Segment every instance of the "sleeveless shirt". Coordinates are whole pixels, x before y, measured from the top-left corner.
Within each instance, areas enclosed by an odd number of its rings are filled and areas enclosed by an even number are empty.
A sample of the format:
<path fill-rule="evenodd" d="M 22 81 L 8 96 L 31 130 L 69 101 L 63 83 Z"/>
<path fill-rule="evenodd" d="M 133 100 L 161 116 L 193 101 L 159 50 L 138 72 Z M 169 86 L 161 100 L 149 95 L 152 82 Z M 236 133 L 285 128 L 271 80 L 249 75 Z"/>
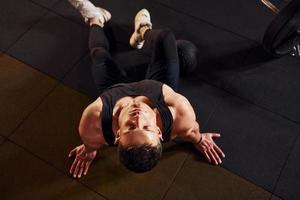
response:
<path fill-rule="evenodd" d="M 162 136 L 164 141 L 169 141 L 172 128 L 173 124 L 173 118 L 171 113 L 168 107 L 165 103 L 163 98 L 162 89 L 163 83 L 153 80 L 142 80 L 142 81 L 130 83 L 124 83 L 116 84 L 107 88 L 100 96 L 101 100 L 102 100 L 103 104 L 101 115 L 102 129 L 103 135 L 106 141 L 110 145 L 114 145 L 115 138 L 115 134 L 113 133 L 112 126 L 113 109 L 117 101 L 122 98 L 128 96 L 132 97 L 141 96 L 145 96 L 152 102 L 153 106 L 157 109 L 160 114 L 162 121 L 163 130 L 162 131 Z"/>

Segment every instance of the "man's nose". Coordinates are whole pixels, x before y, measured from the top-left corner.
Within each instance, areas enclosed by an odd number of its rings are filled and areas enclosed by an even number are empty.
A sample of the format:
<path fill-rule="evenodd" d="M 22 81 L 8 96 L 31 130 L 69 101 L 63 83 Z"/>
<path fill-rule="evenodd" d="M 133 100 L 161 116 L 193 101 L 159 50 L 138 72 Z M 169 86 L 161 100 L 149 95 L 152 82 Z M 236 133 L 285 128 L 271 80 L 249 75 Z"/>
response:
<path fill-rule="evenodd" d="M 143 126 L 143 122 L 145 121 L 143 115 L 136 115 L 135 118 L 136 126 L 140 128 L 140 126 Z"/>
<path fill-rule="evenodd" d="M 135 103 L 137 102 L 133 103 L 133 107 L 140 107 L 140 103 Z"/>

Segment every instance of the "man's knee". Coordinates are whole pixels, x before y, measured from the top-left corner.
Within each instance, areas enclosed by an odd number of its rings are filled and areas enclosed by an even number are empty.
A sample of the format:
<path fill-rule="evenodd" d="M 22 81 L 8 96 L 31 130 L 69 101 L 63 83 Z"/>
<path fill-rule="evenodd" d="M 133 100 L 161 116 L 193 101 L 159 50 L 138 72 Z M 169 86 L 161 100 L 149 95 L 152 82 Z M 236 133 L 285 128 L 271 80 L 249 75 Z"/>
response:
<path fill-rule="evenodd" d="M 98 64 L 101 63 L 106 62 L 106 61 L 111 59 L 110 53 L 104 48 L 102 47 L 95 47 L 97 48 L 93 48 L 90 53 L 92 59 L 94 63 L 94 64 Z"/>
<path fill-rule="evenodd" d="M 162 29 L 159 34 L 158 39 L 160 41 L 174 41 L 175 43 L 175 36 L 174 34 L 170 29 L 166 28 L 164 29 Z"/>

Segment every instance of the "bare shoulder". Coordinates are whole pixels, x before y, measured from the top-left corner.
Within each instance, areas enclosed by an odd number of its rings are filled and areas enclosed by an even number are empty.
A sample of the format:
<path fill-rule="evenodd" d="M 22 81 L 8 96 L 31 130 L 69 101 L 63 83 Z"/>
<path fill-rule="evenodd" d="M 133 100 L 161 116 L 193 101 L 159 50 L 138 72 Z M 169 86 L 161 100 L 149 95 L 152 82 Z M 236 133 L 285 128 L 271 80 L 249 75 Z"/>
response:
<path fill-rule="evenodd" d="M 180 102 L 184 99 L 187 99 L 184 96 L 174 91 L 172 88 L 165 84 L 163 84 L 163 86 L 162 91 L 165 103 L 169 106 L 174 106 Z"/>
<path fill-rule="evenodd" d="M 194 110 L 192 106 L 187 98 L 180 94 L 175 92 L 173 89 L 166 85 L 164 85 L 163 88 L 164 99 L 166 103 L 173 111 L 173 117 L 174 121 L 172 133 L 173 137 L 179 136 L 183 134 L 185 134 L 191 129 L 195 126 L 196 118 Z"/>
<path fill-rule="evenodd" d="M 96 113 L 99 112 L 101 113 L 103 104 L 101 99 L 100 97 L 98 98 L 93 102 L 86 107 L 84 111 L 85 112 L 89 114 L 95 114 L 96 111 Z"/>
<path fill-rule="evenodd" d="M 167 105 L 172 107 L 176 109 L 176 111 L 178 111 L 183 112 L 191 109 L 191 105 L 188 99 L 184 96 L 176 92 L 170 87 L 165 84 L 163 86 L 163 92 L 164 100 Z"/>
<path fill-rule="evenodd" d="M 79 126 L 79 131 L 82 141 L 83 139 L 84 144 L 90 146 L 91 148 L 95 148 L 103 144 L 105 144 L 105 142 L 102 131 L 101 118 L 102 107 L 103 105 L 101 98 L 99 98 L 93 102 L 86 107 L 82 114 L 82 115 Z"/>
<path fill-rule="evenodd" d="M 83 112 L 82 115 L 80 123 L 80 126 L 84 127 L 88 125 L 91 126 L 91 122 L 92 123 L 100 117 L 102 109 L 102 102 L 101 98 L 99 98 L 93 102 L 86 107 Z"/>

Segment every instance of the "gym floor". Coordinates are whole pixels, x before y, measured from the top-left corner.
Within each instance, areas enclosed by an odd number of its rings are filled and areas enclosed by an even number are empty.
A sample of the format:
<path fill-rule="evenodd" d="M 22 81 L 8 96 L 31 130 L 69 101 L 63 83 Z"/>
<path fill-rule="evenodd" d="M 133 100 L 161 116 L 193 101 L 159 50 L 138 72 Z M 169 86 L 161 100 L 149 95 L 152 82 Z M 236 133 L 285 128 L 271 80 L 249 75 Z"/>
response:
<path fill-rule="evenodd" d="M 192 77 L 182 78 L 180 84 L 180 92 L 188 98 L 196 111 L 202 132 L 209 131 L 220 132 L 223 136 L 215 141 L 224 150 L 226 157 L 221 166 L 210 165 L 188 144 L 171 142 L 164 144 L 164 153 L 161 162 L 152 171 L 142 174 L 131 173 L 119 164 L 115 146 L 104 148 L 86 176 L 80 179 L 73 179 L 68 173 L 72 160 L 67 158 L 69 150 L 81 143 L 77 128 L 83 109 L 96 98 L 97 93 L 91 77 L 88 49 L 88 28 L 79 14 L 66 0 L 11 0 L 1 2 L 0 11 L 0 154 L 0 192 L 2 200 L 47 199 L 140 200 L 180 200 L 217 199 L 296 200 L 300 199 L 300 103 L 300 60 L 289 56 L 275 59 L 269 56 L 261 46 L 263 34 L 274 15 L 257 0 L 204 0 L 200 1 L 194 0 L 177 1 L 171 0 L 91 0 L 94 4 L 108 9 L 112 14 L 108 32 L 114 37 L 114 58 L 136 74 L 149 59 L 147 50 L 134 50 L 128 46 L 129 37 L 133 29 L 133 18 L 139 9 L 146 8 L 150 11 L 154 28 L 171 28 L 178 39 L 187 39 L 193 41 L 200 50 L 199 72 Z"/>

